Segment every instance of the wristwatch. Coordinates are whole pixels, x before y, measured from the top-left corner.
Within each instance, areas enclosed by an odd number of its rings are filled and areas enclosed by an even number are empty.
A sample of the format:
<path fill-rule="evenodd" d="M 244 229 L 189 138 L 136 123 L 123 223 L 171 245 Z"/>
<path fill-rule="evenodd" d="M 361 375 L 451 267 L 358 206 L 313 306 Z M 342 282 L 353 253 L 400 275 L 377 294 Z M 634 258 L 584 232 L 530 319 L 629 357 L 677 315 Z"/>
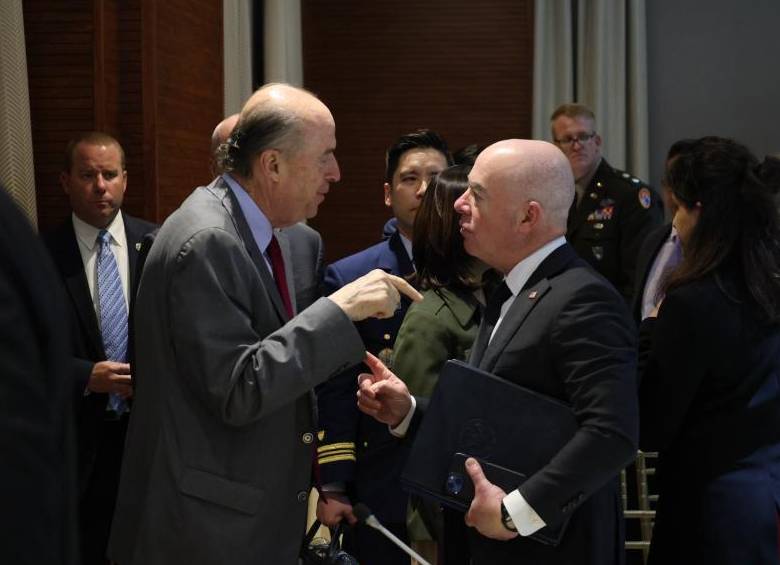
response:
<path fill-rule="evenodd" d="M 513 521 L 511 516 L 502 501 L 501 506 L 501 518 L 503 526 L 508 530 L 515 533 L 518 531 Z"/>

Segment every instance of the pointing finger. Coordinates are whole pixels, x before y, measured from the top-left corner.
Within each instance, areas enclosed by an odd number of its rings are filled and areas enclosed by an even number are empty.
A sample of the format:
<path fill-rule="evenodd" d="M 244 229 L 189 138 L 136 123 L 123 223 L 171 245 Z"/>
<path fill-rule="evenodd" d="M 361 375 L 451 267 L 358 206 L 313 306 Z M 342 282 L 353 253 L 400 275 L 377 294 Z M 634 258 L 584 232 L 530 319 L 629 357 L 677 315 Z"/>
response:
<path fill-rule="evenodd" d="M 374 382 L 389 379 L 393 374 L 379 358 L 369 352 L 366 352 L 366 357 L 364 358 L 364 362 L 371 371 L 374 377 Z"/>
<path fill-rule="evenodd" d="M 410 284 L 403 278 L 393 275 L 387 274 L 389 280 L 397 290 L 407 296 L 415 302 L 419 302 L 423 300 L 423 296 Z"/>

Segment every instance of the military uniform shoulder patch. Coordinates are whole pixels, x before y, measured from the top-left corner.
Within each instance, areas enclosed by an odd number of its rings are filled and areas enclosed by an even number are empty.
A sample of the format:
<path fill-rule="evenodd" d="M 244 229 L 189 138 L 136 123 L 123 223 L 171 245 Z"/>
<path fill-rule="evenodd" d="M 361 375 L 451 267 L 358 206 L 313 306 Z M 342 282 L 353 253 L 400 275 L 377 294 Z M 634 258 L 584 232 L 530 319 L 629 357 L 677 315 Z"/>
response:
<path fill-rule="evenodd" d="M 649 209 L 652 203 L 652 195 L 649 189 L 643 186 L 638 192 L 638 198 L 641 206 L 645 209 Z"/>

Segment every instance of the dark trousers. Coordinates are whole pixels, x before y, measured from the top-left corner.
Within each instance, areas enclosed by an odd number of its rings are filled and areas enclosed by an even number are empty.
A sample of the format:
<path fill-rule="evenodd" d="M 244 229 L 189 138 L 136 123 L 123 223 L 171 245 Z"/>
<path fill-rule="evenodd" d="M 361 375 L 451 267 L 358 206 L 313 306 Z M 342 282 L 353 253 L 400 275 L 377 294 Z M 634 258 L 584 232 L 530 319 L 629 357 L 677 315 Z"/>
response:
<path fill-rule="evenodd" d="M 443 539 L 440 545 L 443 565 L 469 565 L 471 562 L 471 557 L 468 539 L 468 527 L 465 523 L 465 514 L 445 507 L 442 511 L 443 517 Z"/>
<path fill-rule="evenodd" d="M 342 545 L 343 549 L 356 558 L 361 565 L 409 565 L 410 557 L 382 534 L 378 530 L 359 524 L 345 531 Z M 408 545 L 409 541 L 405 524 L 391 523 L 383 523 L 384 526 Z"/>
<path fill-rule="evenodd" d="M 104 565 L 108 563 L 106 553 L 117 493 L 128 418 L 128 413 L 118 420 L 108 420 L 102 422 L 99 430 L 95 462 L 88 484 L 80 502 L 80 528 L 82 561 L 83 565 Z"/>

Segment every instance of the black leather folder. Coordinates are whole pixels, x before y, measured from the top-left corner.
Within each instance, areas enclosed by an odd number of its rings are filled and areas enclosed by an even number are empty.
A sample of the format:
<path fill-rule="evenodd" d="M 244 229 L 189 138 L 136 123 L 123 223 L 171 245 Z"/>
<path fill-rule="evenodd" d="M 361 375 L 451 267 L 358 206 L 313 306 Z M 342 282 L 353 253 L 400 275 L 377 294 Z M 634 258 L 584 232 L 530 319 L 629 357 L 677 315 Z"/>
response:
<path fill-rule="evenodd" d="M 508 493 L 521 485 L 524 480 L 546 465 L 571 438 L 577 430 L 577 423 L 572 411 L 566 404 L 460 362 L 451 360 L 445 364 L 414 440 L 401 480 L 403 487 L 411 493 L 435 500 L 456 510 L 467 511 L 473 496 L 473 485 L 464 468 L 465 457 L 474 457 L 479 460 L 488 479 Z M 553 526 L 546 526 L 529 537 L 546 544 L 558 545 L 567 523 Z"/>

